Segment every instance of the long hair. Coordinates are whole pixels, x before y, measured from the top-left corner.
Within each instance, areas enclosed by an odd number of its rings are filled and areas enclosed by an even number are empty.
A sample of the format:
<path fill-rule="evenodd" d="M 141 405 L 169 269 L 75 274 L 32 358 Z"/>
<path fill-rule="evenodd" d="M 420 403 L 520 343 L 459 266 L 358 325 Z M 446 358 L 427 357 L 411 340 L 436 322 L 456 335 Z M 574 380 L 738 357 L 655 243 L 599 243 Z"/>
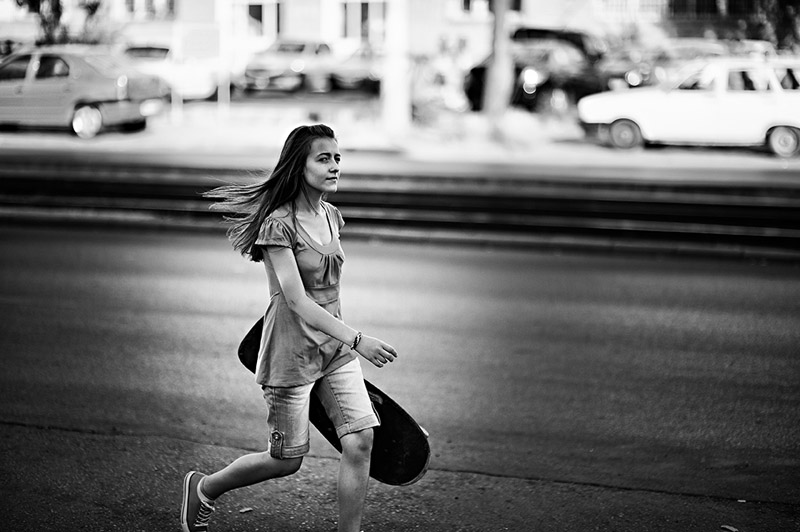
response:
<path fill-rule="evenodd" d="M 247 258 L 257 262 L 262 260 L 262 252 L 255 244 L 261 227 L 267 217 L 281 205 L 291 203 L 294 210 L 294 202 L 300 194 L 308 195 L 304 175 L 305 164 L 314 140 L 320 138 L 329 138 L 337 140 L 331 127 L 321 124 L 306 126 L 299 126 L 288 135 L 276 164 L 270 175 L 263 182 L 247 184 L 236 184 L 221 186 L 204 193 L 205 197 L 217 200 L 210 209 L 225 212 L 224 219 L 229 225 L 227 234 L 234 248 Z"/>

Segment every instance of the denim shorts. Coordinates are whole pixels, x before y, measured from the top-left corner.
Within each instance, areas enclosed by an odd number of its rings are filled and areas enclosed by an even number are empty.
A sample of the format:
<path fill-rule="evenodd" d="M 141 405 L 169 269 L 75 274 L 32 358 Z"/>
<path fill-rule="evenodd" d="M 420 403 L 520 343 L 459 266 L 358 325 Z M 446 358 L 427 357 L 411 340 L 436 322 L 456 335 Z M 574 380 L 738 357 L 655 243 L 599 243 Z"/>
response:
<path fill-rule="evenodd" d="M 298 458 L 309 452 L 309 431 L 310 393 L 316 393 L 335 427 L 339 438 L 347 434 L 378 426 L 380 422 L 374 410 L 365 386 L 359 359 L 354 359 L 313 383 L 292 387 L 262 387 L 268 410 L 267 420 L 270 436 L 269 448 L 271 456 L 277 459 Z"/>

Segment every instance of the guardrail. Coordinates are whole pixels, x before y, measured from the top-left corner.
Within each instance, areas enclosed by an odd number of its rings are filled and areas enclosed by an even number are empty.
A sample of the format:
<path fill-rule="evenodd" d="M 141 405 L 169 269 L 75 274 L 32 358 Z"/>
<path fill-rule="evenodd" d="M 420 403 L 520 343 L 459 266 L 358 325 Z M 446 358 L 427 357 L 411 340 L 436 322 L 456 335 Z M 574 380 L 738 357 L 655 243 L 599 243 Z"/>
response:
<path fill-rule="evenodd" d="M 523 179 L 509 176 L 463 177 L 350 174 L 330 200 L 342 210 L 348 234 L 366 237 L 539 246 L 664 250 L 792 259 L 800 258 L 800 187 L 744 185 L 616 179 L 612 174 L 603 179 L 567 180 L 552 174 Z M 208 211 L 209 203 L 200 193 L 224 182 L 239 182 L 256 179 L 250 171 L 235 168 L 207 169 L 146 164 L 103 165 L 21 158 L 6 158 L 0 168 L 0 215 L 7 219 L 61 219 L 129 222 L 135 221 L 198 229 L 221 228 L 219 213 Z"/>

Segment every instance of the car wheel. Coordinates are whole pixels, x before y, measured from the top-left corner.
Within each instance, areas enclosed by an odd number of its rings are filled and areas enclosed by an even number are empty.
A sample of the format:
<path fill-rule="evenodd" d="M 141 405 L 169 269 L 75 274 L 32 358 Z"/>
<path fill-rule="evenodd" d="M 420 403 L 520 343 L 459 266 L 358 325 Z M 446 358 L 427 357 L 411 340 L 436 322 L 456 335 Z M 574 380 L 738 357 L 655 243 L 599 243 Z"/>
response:
<path fill-rule="evenodd" d="M 800 149 L 800 135 L 798 135 L 798 131 L 792 128 L 783 126 L 779 126 L 772 130 L 769 134 L 767 142 L 770 150 L 776 155 L 780 157 L 791 157 L 797 154 Z"/>
<path fill-rule="evenodd" d="M 637 124 L 629 120 L 623 119 L 613 122 L 609 128 L 608 135 L 608 140 L 613 147 L 620 149 L 630 149 L 639 147 L 643 145 L 643 138 L 640 129 Z"/>
<path fill-rule="evenodd" d="M 72 122 L 72 130 L 77 136 L 83 139 L 87 139 L 92 138 L 97 135 L 102 128 L 103 124 L 103 119 L 101 111 L 97 107 L 90 105 L 82 105 L 77 107 L 73 115 Z"/>

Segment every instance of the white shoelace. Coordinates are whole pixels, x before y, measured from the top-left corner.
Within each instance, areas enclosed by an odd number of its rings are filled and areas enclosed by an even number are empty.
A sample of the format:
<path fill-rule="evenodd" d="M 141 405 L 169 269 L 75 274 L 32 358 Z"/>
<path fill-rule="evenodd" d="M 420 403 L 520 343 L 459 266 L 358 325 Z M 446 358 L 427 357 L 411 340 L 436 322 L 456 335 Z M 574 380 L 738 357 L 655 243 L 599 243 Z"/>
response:
<path fill-rule="evenodd" d="M 215 511 L 215 507 L 201 500 L 200 501 L 200 505 L 194 526 L 207 526 L 207 525 L 212 513 Z"/>

